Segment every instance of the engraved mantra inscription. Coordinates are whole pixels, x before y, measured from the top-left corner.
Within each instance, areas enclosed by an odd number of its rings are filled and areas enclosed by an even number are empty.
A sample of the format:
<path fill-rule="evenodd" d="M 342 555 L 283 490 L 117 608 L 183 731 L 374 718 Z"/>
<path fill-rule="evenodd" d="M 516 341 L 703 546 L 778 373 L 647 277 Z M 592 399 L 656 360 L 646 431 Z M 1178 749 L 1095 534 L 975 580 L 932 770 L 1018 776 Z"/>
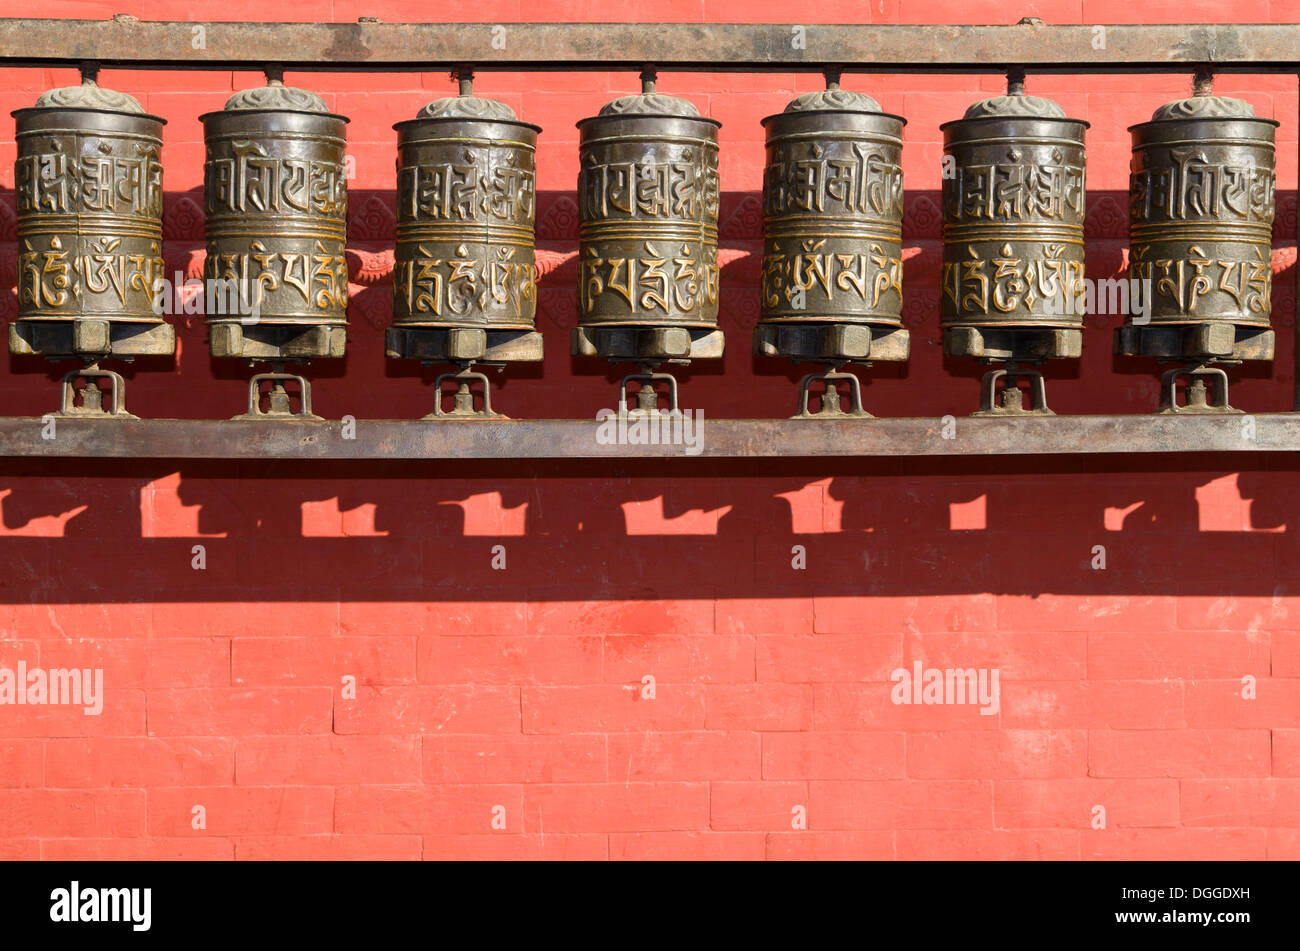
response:
<path fill-rule="evenodd" d="M 783 253 L 779 243 L 773 241 L 763 259 L 762 290 L 764 305 L 769 308 L 779 307 L 783 301 L 788 304 L 796 291 L 819 288 L 827 301 L 834 301 L 837 291 L 873 308 L 878 307 L 882 295 L 892 291 L 902 297 L 902 259 L 888 254 L 880 244 L 870 244 L 866 253 L 841 253 L 825 250 L 826 240 L 807 239 L 791 253 Z"/>
<path fill-rule="evenodd" d="M 877 151 L 870 151 L 859 143 L 852 143 L 853 157 L 848 159 L 823 158 L 823 147 L 815 144 L 810 149 L 813 158 L 773 162 L 766 166 L 764 176 L 764 214 L 773 217 L 794 213 L 859 214 L 901 220 L 903 209 L 903 183 L 901 167 Z"/>
<path fill-rule="evenodd" d="M 477 260 L 470 255 L 470 248 L 464 243 L 454 249 L 455 258 L 442 258 L 423 245 L 416 245 L 416 258 L 397 262 L 395 292 L 398 301 L 404 301 L 410 314 L 425 313 L 440 316 L 446 313 L 457 316 L 469 315 L 476 308 L 483 311 L 493 304 L 509 309 L 512 304 L 520 313 L 531 313 L 524 305 L 535 308 L 537 269 L 532 261 L 514 261 L 518 248 L 501 246 L 495 248 L 488 260 Z"/>
<path fill-rule="evenodd" d="M 61 143 L 54 141 L 49 145 L 55 151 L 20 155 L 15 164 L 16 209 L 19 214 L 97 212 L 159 218 L 163 208 L 162 171 L 156 147 L 134 144 L 136 156 L 128 157 L 100 154 L 85 154 L 73 158 L 62 151 Z"/>
<path fill-rule="evenodd" d="M 1067 246 L 1059 244 L 1042 244 L 1042 254 L 1027 258 L 1017 256 L 1009 244 L 1004 244 L 993 258 L 986 260 L 974 246 L 965 248 L 970 260 L 947 261 L 943 263 L 941 285 L 943 299 L 950 302 L 956 313 L 986 314 L 992 310 L 1009 314 L 1021 307 L 1032 313 L 1035 303 L 1064 296 L 1072 297 L 1081 292 L 1084 270 L 1083 261 L 1063 259 Z"/>
<path fill-rule="evenodd" d="M 488 162 L 488 154 L 466 149 L 461 163 L 427 164 L 398 168 L 398 212 L 403 221 L 450 221 L 493 220 L 531 225 L 535 207 L 535 172 L 515 167 L 516 153 L 507 153 L 503 162 Z"/>
<path fill-rule="evenodd" d="M 253 240 L 247 252 L 225 253 L 210 247 L 205 266 L 206 277 L 223 280 L 234 279 L 242 286 L 256 287 L 256 301 L 260 304 L 268 293 L 282 288 L 295 290 L 309 306 L 326 309 L 341 308 L 347 304 L 347 263 L 340 246 L 332 250 L 319 240 L 310 253 L 301 252 L 271 251 L 261 241 Z"/>
<path fill-rule="evenodd" d="M 1187 246 L 1186 257 L 1145 260 L 1151 249 L 1144 246 L 1136 249 L 1130 267 L 1130 278 L 1153 281 L 1156 298 L 1164 297 L 1173 303 L 1179 313 L 1195 314 L 1199 299 L 1217 290 L 1223 291 L 1232 298 L 1242 313 L 1268 314 L 1271 310 L 1271 266 L 1268 254 L 1261 248 L 1254 248 L 1257 259 L 1252 261 L 1219 260 L 1208 257 L 1198 244 Z"/>
<path fill-rule="evenodd" d="M 716 259 L 716 246 L 705 245 L 698 249 L 703 261 L 699 260 L 691 244 L 665 241 L 644 241 L 641 255 L 635 257 L 624 254 L 605 256 L 597 244 L 583 243 L 580 286 L 584 307 L 591 312 L 598 298 L 612 294 L 633 313 L 661 311 L 667 315 L 694 311 L 705 303 L 712 305 L 718 301 L 720 277 Z"/>
<path fill-rule="evenodd" d="M 704 222 L 716 221 L 719 203 L 719 180 L 716 165 L 708 162 L 702 164 L 690 160 L 658 162 L 647 156 L 638 162 L 599 164 L 591 153 L 584 153 L 579 180 L 580 217 L 586 222 L 624 218 L 673 218 Z"/>
<path fill-rule="evenodd" d="M 1168 152 L 1177 164 L 1137 171 L 1130 178 L 1130 214 L 1132 221 L 1202 218 L 1228 218 L 1272 224 L 1275 210 L 1275 177 L 1273 171 L 1250 164 L 1213 164 L 1205 152 L 1187 149 Z"/>
<path fill-rule="evenodd" d="M 165 269 L 159 242 L 151 242 L 147 255 L 120 250 L 121 238 L 102 237 L 81 254 L 71 253 L 64 248 L 60 237 L 54 235 L 47 250 L 35 249 L 30 239 L 24 239 L 18 258 L 17 290 L 19 303 L 39 309 L 60 307 L 81 295 L 83 282 L 86 291 L 97 294 L 112 291 L 123 306 L 129 291 L 138 291 L 151 296 L 155 280 L 162 279 Z"/>
<path fill-rule="evenodd" d="M 252 141 L 238 140 L 230 143 L 234 156 L 211 156 L 205 166 L 205 204 L 208 215 L 286 212 L 341 217 L 346 214 L 347 195 L 345 170 L 341 164 L 301 158 L 282 158 L 269 155 L 265 146 Z"/>
<path fill-rule="evenodd" d="M 1081 220 L 1084 206 L 1085 180 L 1083 169 L 1077 166 L 1026 164 L 958 165 L 955 178 L 944 182 L 945 213 L 950 221 L 1014 219 L 1042 217 L 1072 222 Z"/>

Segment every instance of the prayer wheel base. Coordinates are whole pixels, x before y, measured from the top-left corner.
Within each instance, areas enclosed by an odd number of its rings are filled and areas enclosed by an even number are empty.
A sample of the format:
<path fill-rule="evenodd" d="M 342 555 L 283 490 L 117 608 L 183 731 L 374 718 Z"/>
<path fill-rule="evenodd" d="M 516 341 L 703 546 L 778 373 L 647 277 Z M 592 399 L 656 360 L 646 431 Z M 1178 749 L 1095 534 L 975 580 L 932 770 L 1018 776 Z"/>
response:
<path fill-rule="evenodd" d="M 1004 328 L 960 326 L 945 328 L 943 334 L 943 351 L 946 356 L 965 357 L 994 362 L 1039 363 L 1049 359 L 1081 357 L 1082 347 L 1082 331 L 1077 329 L 1008 327 Z"/>
<path fill-rule="evenodd" d="M 495 330 L 483 328 L 419 327 L 391 327 L 386 331 L 385 352 L 387 357 L 393 359 L 417 359 L 427 363 L 487 362 L 492 363 L 535 362 L 543 359 L 543 342 L 541 332 L 521 330 Z"/>
<path fill-rule="evenodd" d="M 298 363 L 317 358 L 340 358 L 344 356 L 346 344 L 346 328 L 341 326 L 313 325 L 270 325 L 266 326 L 229 324 L 215 324 L 210 327 L 210 353 L 215 358 L 234 358 L 252 361 L 287 362 Z"/>
<path fill-rule="evenodd" d="M 573 329 L 571 335 L 571 353 L 576 356 L 597 356 L 620 362 L 655 363 L 671 360 L 714 359 L 722 357 L 724 349 L 724 334 L 720 329 L 704 327 L 616 327 L 580 326 Z"/>
<path fill-rule="evenodd" d="M 38 355 L 53 359 L 73 358 L 82 359 L 118 358 L 131 359 L 138 356 L 169 356 L 175 352 L 175 333 L 172 325 L 90 319 L 40 321 L 28 319 L 11 323 L 9 327 L 9 352 L 15 355 Z"/>
<path fill-rule="evenodd" d="M 1126 356 L 1146 356 L 1164 360 L 1210 361 L 1219 362 L 1265 361 L 1274 359 L 1275 333 L 1269 328 L 1243 326 L 1227 322 L 1204 323 L 1176 325 L 1127 325 L 1116 329 L 1114 353 Z"/>
<path fill-rule="evenodd" d="M 753 351 L 756 356 L 786 357 L 796 362 L 824 362 L 836 364 L 883 361 L 888 362 L 906 362 L 910 354 L 910 332 L 906 329 L 863 324 L 831 323 L 810 323 L 795 324 L 761 323 L 754 330 Z"/>

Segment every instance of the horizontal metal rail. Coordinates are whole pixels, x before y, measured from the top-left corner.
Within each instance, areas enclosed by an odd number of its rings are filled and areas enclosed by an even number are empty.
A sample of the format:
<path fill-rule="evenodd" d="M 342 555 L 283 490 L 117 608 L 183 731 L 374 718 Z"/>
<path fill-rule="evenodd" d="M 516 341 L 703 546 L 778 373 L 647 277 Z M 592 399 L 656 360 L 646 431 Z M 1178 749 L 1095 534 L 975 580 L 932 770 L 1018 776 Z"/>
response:
<path fill-rule="evenodd" d="M 145 420 L 101 420 L 33 418 L 0 418 L 0 457 L 28 457 L 194 459 L 605 459 L 667 457 L 735 458 L 1091 454 L 1123 453 L 1290 452 L 1300 450 L 1300 412 L 1245 415 L 1116 415 L 1003 418 L 883 418 L 848 420 L 697 420 L 691 429 L 660 429 L 659 443 L 633 442 L 650 431 L 634 434 L 632 424 L 621 437 L 613 425 L 589 420 L 430 421 L 424 420 L 289 421 Z"/>
<path fill-rule="evenodd" d="M 1288 72 L 1300 68 L 1300 24 L 1052 25 L 1036 21 L 1001 26 L 947 25 L 609 23 L 284 23 L 185 22 L 143 21 L 122 14 L 108 20 L 0 19 L 0 64 L 56 67 L 97 61 L 101 66 L 176 69 L 259 69 L 272 62 L 288 68 L 323 70 L 421 71 L 470 64 L 481 70 L 559 70 L 657 67 L 663 70 L 750 71 L 772 68 L 795 71 L 837 66 L 847 71 L 932 72 L 998 72 L 1013 64 L 1041 72 L 1175 71 L 1206 63 L 1219 71 Z"/>

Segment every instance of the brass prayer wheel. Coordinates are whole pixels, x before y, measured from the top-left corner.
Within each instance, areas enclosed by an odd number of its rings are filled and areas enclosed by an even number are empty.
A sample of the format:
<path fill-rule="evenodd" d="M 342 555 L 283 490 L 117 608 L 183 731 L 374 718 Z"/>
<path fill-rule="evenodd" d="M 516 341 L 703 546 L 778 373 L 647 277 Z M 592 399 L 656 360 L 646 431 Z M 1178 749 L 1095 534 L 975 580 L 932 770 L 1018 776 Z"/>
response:
<path fill-rule="evenodd" d="M 329 112 L 321 96 L 271 80 L 266 86 L 234 93 L 221 111 L 202 115 L 206 148 L 204 196 L 207 240 L 204 295 L 212 356 L 278 363 L 342 357 L 345 353 L 348 274 L 345 252 L 347 187 L 344 161 L 346 118 Z"/>
<path fill-rule="evenodd" d="M 1075 311 L 1084 273 L 1085 121 L 1067 118 L 1062 108 L 1051 100 L 1025 95 L 1021 83 L 1013 82 L 1008 94 L 975 103 L 961 119 L 943 124 L 945 163 L 942 184 L 944 225 L 940 309 L 946 354 L 1000 360 L 1080 356 L 1083 314 Z"/>
<path fill-rule="evenodd" d="M 1033 412 L 1047 413 L 1041 375 L 1015 365 L 1081 356 L 1083 313 L 1085 174 L 1084 121 L 1069 118 L 1054 100 L 1025 95 L 1022 72 L 1011 72 L 1007 94 L 978 102 L 968 109 L 962 119 L 942 124 L 945 158 L 942 172 L 943 232 L 940 313 L 945 355 L 1008 363 L 1008 369 L 993 371 L 985 377 L 980 413 L 1021 412 L 1015 377 L 1025 375 L 1033 382 Z M 1000 408 L 991 401 L 996 381 L 1005 376 L 1007 385 Z"/>
<path fill-rule="evenodd" d="M 9 326 L 9 349 L 12 354 L 84 359 L 90 365 L 102 358 L 173 354 L 175 346 L 174 330 L 155 306 L 155 283 L 165 278 L 162 245 L 163 186 L 160 156 L 163 119 L 145 113 L 139 102 L 129 95 L 98 87 L 88 73 L 82 86 L 53 89 L 42 94 L 33 107 L 15 110 L 17 149 L 15 176 L 17 223 L 17 317 Z"/>
<path fill-rule="evenodd" d="M 840 89 L 832 79 L 827 90 L 801 95 L 788 104 L 783 113 L 765 118 L 766 160 L 763 189 L 764 246 L 762 263 L 761 318 L 753 334 L 754 354 L 834 364 L 871 360 L 904 361 L 909 355 L 909 334 L 902 326 L 902 268 L 901 237 L 903 211 L 902 130 L 906 120 L 883 112 L 872 97 Z"/>
<path fill-rule="evenodd" d="M 579 221 L 579 324 L 572 332 L 572 353 L 654 366 L 662 362 L 722 357 L 724 336 L 718 326 L 719 284 L 717 233 L 719 198 L 717 120 L 702 117 L 689 101 L 656 93 L 653 77 L 643 74 L 643 94 L 619 98 L 605 105 L 596 116 L 580 120 Z"/>
<path fill-rule="evenodd" d="M 1201 75 L 1192 97 L 1166 104 L 1155 111 L 1151 120 L 1131 127 L 1133 153 L 1130 186 L 1130 284 L 1146 288 L 1146 311 L 1116 331 L 1116 350 L 1120 353 L 1199 363 L 1273 359 L 1275 340 L 1270 325 L 1271 297 L 1271 240 L 1275 206 L 1275 120 L 1258 118 L 1248 102 L 1211 95 L 1209 76 Z"/>
<path fill-rule="evenodd" d="M 397 123 L 397 229 L 393 324 L 386 334 L 386 352 L 390 358 L 414 358 L 429 363 L 454 363 L 466 367 L 476 361 L 502 362 L 542 360 L 543 338 L 535 329 L 537 297 L 535 251 L 535 152 L 540 127 L 520 120 L 504 102 L 473 96 L 470 76 L 461 74 L 461 94 L 428 103 L 415 118 Z"/>

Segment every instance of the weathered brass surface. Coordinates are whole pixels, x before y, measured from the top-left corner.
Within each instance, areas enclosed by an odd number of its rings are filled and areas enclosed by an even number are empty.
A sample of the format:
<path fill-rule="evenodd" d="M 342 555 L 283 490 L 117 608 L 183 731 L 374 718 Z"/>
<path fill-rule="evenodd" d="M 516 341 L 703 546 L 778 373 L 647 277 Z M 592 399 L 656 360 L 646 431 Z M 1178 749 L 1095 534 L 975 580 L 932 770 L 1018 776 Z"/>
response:
<path fill-rule="evenodd" d="M 207 153 L 204 188 L 207 237 L 204 297 L 212 356 L 281 363 L 341 357 L 345 354 L 348 275 L 345 252 L 347 189 L 344 159 L 346 118 L 329 113 L 322 99 L 311 92 L 287 87 L 274 79 L 266 86 L 235 93 L 222 111 L 202 115 Z"/>
<path fill-rule="evenodd" d="M 764 242 L 761 291 L 761 318 L 753 337 L 754 354 L 837 365 L 848 362 L 907 360 L 910 334 L 902 327 L 902 251 L 903 183 L 901 161 L 903 118 L 883 113 L 877 103 L 867 95 L 842 90 L 832 78 L 827 90 L 803 95 L 790 102 L 783 113 L 765 118 L 767 159 L 763 189 Z"/>
<path fill-rule="evenodd" d="M 1117 330 L 1116 349 L 1118 353 L 1201 363 L 1272 359 L 1275 341 L 1270 325 L 1271 297 L 1271 239 L 1275 208 L 1275 120 L 1257 118 L 1245 101 L 1210 95 L 1208 78 L 1202 77 L 1192 97 L 1161 106 L 1149 121 L 1132 127 L 1133 157 L 1130 184 L 1130 284 L 1145 287 L 1150 311 Z"/>
<path fill-rule="evenodd" d="M 174 331 L 154 305 L 154 284 L 165 277 L 162 244 L 163 183 L 160 156 L 163 119 L 146 114 L 133 97 L 99 87 L 89 79 L 81 86 L 55 89 L 41 95 L 34 107 L 15 110 L 17 149 L 15 180 L 17 223 L 17 317 L 9 326 L 10 353 L 79 358 L 92 364 L 102 358 L 173 354 L 175 347 Z"/>
<path fill-rule="evenodd" d="M 386 336 L 387 356 L 467 366 L 474 362 L 536 361 L 542 359 L 542 336 L 534 329 L 537 301 L 534 224 L 536 207 L 535 152 L 540 127 L 520 121 L 504 103 L 473 96 L 468 77 L 462 78 L 462 94 L 427 104 L 416 118 L 398 123 L 396 271 L 394 281 L 394 321 Z"/>
<path fill-rule="evenodd" d="M 721 357 L 724 337 L 718 326 L 719 286 L 717 227 L 719 200 L 717 121 L 702 117 L 688 101 L 655 93 L 653 80 L 646 78 L 642 95 L 623 97 L 605 105 L 597 116 L 580 120 L 580 166 L 578 196 L 580 218 L 579 325 L 572 331 L 572 353 L 652 365 L 665 361 Z"/>
<path fill-rule="evenodd" d="M 1013 77 L 1007 95 L 985 100 L 970 107 L 962 119 L 942 125 L 945 150 L 942 187 L 944 221 L 940 308 L 945 354 L 992 361 L 1029 362 L 1081 355 L 1083 316 L 1085 165 L 1084 132 L 1088 123 L 1066 117 L 1058 103 L 1023 93 L 1023 77 Z"/>

